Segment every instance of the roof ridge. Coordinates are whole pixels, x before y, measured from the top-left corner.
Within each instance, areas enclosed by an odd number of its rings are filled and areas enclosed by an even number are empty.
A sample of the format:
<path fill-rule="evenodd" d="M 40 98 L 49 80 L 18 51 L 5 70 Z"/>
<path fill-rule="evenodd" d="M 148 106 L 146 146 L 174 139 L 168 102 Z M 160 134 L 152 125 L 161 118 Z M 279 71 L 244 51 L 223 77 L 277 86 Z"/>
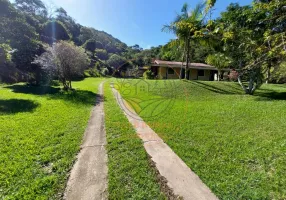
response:
<path fill-rule="evenodd" d="M 154 64 L 165 64 L 172 65 L 176 65 L 180 64 L 180 66 L 183 62 L 183 65 L 186 65 L 186 62 L 176 61 L 168 61 L 160 60 L 156 59 L 154 62 Z M 193 65 L 195 65 L 193 64 L 202 66 L 215 67 L 210 65 L 209 65 L 205 63 L 189 62 L 189 64 Z"/>

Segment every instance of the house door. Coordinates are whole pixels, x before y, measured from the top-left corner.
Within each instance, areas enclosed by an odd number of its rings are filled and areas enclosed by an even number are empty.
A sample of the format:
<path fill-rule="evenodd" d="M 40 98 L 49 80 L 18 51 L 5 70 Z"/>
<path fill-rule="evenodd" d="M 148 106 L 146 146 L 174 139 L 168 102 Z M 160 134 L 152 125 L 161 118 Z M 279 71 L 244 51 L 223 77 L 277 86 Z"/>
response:
<path fill-rule="evenodd" d="M 183 69 L 185 68 L 181 69 L 181 74 L 180 75 L 181 79 L 184 79 L 185 77 L 185 69 Z"/>
<path fill-rule="evenodd" d="M 214 81 L 215 79 L 215 73 L 216 75 L 217 71 L 212 71 L 214 70 L 210 71 L 210 75 L 209 79 L 210 81 Z"/>
<path fill-rule="evenodd" d="M 190 80 L 190 70 L 188 70 L 186 76 L 187 80 Z"/>
<path fill-rule="evenodd" d="M 154 74 L 155 77 L 158 76 L 158 67 L 156 67 L 152 66 L 151 69 L 151 70 Z"/>

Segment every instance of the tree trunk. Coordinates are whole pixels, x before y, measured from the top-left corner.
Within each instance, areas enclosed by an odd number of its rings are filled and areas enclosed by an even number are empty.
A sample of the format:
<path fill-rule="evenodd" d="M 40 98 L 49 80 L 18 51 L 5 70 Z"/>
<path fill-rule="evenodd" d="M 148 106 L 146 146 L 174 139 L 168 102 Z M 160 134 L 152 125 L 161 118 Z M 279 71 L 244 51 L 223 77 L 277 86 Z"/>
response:
<path fill-rule="evenodd" d="M 248 88 L 248 94 L 254 94 L 252 93 L 254 86 L 254 82 L 252 76 L 249 81 Z"/>
<path fill-rule="evenodd" d="M 249 93 L 248 89 L 244 86 L 246 85 L 243 85 L 240 74 L 238 77 L 238 82 L 242 88 L 245 92 L 247 95 Z"/>
<path fill-rule="evenodd" d="M 69 84 L 65 78 L 63 78 L 61 79 L 64 89 L 64 90 L 68 90 L 69 88 Z"/>
<path fill-rule="evenodd" d="M 244 86 L 241 80 L 241 76 L 238 76 L 238 81 L 241 87 L 242 87 L 246 94 L 253 95 L 258 86 L 258 83 L 255 84 L 254 79 L 251 77 L 248 84 L 248 87 L 245 87 L 245 84 Z"/>
<path fill-rule="evenodd" d="M 63 83 L 64 90 L 68 90 L 68 86 L 66 82 L 66 81 L 61 82 Z"/>
<path fill-rule="evenodd" d="M 186 77 L 183 77 L 183 69 L 184 65 L 183 67 L 185 56 L 185 52 L 184 50 L 182 57 L 182 63 L 180 73 L 180 79 L 184 78 L 183 79 Z M 186 73 L 185 72 L 185 74 L 186 74 Z"/>
<path fill-rule="evenodd" d="M 271 64 L 272 63 L 268 62 L 267 67 L 266 81 L 266 85 L 267 84 L 269 83 L 271 72 L 270 74 L 271 70 L 270 72 L 271 68 Z"/>
<path fill-rule="evenodd" d="M 72 85 L 70 80 L 69 82 L 69 86 L 71 90 L 72 89 Z"/>
<path fill-rule="evenodd" d="M 220 81 L 221 75 L 221 70 L 218 70 L 218 78 L 217 76 L 218 80 L 219 81 Z"/>
<path fill-rule="evenodd" d="M 185 75 L 185 79 L 188 80 L 187 74 L 189 71 L 189 67 L 190 57 L 189 52 L 190 54 L 190 40 L 188 37 L 187 42 L 186 49 L 187 47 L 186 52 L 186 66 Z"/>

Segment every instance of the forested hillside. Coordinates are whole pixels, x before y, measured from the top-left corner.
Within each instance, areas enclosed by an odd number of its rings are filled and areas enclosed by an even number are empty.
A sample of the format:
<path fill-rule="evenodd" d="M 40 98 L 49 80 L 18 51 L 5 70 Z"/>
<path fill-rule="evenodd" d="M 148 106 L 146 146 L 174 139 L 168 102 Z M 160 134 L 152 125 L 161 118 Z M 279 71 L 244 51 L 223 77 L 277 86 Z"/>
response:
<path fill-rule="evenodd" d="M 1 80 L 7 82 L 27 81 L 38 84 L 44 81 L 45 74 L 41 67 L 33 61 L 45 52 L 47 48 L 55 42 L 62 40 L 72 42 L 76 45 L 84 48 L 89 57 L 89 64 L 85 69 L 90 69 L 91 75 L 113 75 L 117 68 L 135 67 L 144 65 L 150 61 L 151 57 L 156 57 L 158 48 L 142 53 L 143 49 L 138 45 L 130 47 L 106 32 L 97 30 L 93 28 L 83 26 L 75 21 L 63 8 L 55 8 L 51 9 L 40 0 L 15 0 L 15 3 L 13 4 L 7 0 L 0 0 L 0 46 L 1 60 L 0 64 L 1 68 L 0 73 Z"/>

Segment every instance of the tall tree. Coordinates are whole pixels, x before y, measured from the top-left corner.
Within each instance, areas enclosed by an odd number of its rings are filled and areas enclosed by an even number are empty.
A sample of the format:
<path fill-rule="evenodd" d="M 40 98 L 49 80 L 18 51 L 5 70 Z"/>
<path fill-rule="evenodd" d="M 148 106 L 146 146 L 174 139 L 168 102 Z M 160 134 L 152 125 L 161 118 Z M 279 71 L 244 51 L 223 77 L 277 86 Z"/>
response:
<path fill-rule="evenodd" d="M 107 64 L 111 66 L 114 70 L 120 70 L 123 65 L 127 63 L 126 59 L 118 55 L 114 54 L 112 55 L 111 55 L 107 62 Z"/>
<path fill-rule="evenodd" d="M 194 41 L 197 36 L 201 34 L 200 31 L 203 25 L 205 17 L 212 6 L 214 5 L 215 1 L 209 1 L 201 3 L 200 3 L 196 5 L 194 9 L 190 11 L 187 3 L 184 4 L 181 10 L 181 14 L 177 15 L 177 16 L 174 21 L 169 24 L 171 25 L 165 25 L 162 30 L 168 32 L 172 32 L 176 35 L 178 39 L 178 43 L 183 47 L 183 57 L 182 62 L 186 61 L 185 78 L 186 79 L 188 79 L 187 74 L 189 71 L 189 64 L 191 61 L 191 42 L 193 39 Z"/>
<path fill-rule="evenodd" d="M 15 6 L 20 10 L 27 13 L 34 15 L 38 15 L 47 16 L 47 11 L 44 3 L 40 0 L 15 0 Z"/>
<path fill-rule="evenodd" d="M 239 69 L 239 75 L 238 79 L 241 86 L 247 94 L 253 94 L 257 88 L 261 86 L 263 82 L 263 75 L 266 69 L 269 79 L 269 72 L 272 65 L 278 61 L 282 61 L 285 57 L 285 41 L 283 40 L 285 37 L 285 21 L 286 17 L 283 8 L 286 2 L 285 0 L 280 1 L 275 0 L 268 3 L 260 2 L 256 2 L 251 6 L 240 6 L 237 4 L 231 4 L 228 8 L 226 12 L 222 13 L 221 18 L 216 21 L 216 27 L 212 34 L 220 39 L 223 48 L 221 50 L 230 56 L 234 61 L 234 67 Z M 242 80 L 243 78 L 247 79 L 248 84 L 246 86 Z"/>

